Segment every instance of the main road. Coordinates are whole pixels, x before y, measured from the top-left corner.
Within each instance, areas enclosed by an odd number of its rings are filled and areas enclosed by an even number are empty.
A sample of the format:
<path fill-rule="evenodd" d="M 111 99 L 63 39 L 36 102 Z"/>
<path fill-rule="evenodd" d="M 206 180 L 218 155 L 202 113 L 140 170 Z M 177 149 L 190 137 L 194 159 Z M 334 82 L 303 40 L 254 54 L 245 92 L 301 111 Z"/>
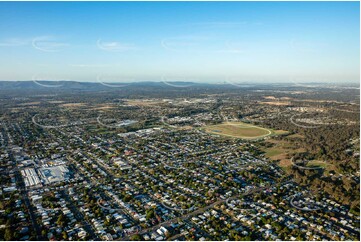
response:
<path fill-rule="evenodd" d="M 213 203 L 207 206 L 194 211 L 184 215 L 158 224 L 149 228 L 144 229 L 138 232 L 140 233 L 137 234 L 141 235 L 148 232 L 153 231 L 161 227 L 162 226 L 168 226 L 173 223 L 179 220 L 185 220 L 190 218 L 188 217 L 191 217 L 205 212 L 205 211 L 223 203 L 230 199 L 234 199 L 238 197 L 241 197 L 249 195 L 258 192 L 269 189 L 272 186 L 269 186 L 265 187 L 261 187 L 255 188 L 249 191 L 242 194 L 238 194 L 233 196 L 226 199 L 220 199 Z M 125 241 L 129 241 L 131 237 L 127 236 L 121 239 L 121 240 Z M 283 185 L 284 184 L 292 181 L 293 180 L 289 180 L 281 183 L 279 183 L 279 185 Z"/>

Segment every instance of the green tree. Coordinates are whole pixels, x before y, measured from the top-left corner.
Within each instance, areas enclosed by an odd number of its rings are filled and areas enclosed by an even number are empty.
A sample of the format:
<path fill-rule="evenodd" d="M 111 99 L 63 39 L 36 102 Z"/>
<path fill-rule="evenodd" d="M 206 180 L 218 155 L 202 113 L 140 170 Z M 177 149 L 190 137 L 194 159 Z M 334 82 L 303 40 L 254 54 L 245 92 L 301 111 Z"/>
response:
<path fill-rule="evenodd" d="M 134 234 L 136 235 L 132 235 L 131 238 L 132 241 L 138 241 L 142 240 L 142 237 L 138 234 Z"/>
<path fill-rule="evenodd" d="M 5 230 L 4 240 L 5 239 L 7 241 L 13 240 L 13 234 L 10 228 L 8 226 Z"/>
<path fill-rule="evenodd" d="M 62 235 L 63 239 L 66 240 L 68 239 L 68 236 L 66 232 L 64 231 L 63 230 Z"/>
<path fill-rule="evenodd" d="M 63 214 L 61 214 L 58 218 L 56 223 L 58 224 L 56 225 L 63 226 L 64 222 L 65 222 L 65 218 Z"/>
<path fill-rule="evenodd" d="M 41 233 L 42 237 L 44 237 L 45 238 L 47 234 L 46 230 L 42 230 Z"/>

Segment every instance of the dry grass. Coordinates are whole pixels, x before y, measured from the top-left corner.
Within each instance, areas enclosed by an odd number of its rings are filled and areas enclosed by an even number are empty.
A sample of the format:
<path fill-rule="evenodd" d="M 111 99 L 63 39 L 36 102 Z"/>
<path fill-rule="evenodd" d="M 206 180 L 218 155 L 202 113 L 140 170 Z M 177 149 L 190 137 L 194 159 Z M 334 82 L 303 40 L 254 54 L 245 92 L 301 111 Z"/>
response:
<path fill-rule="evenodd" d="M 289 131 L 281 130 L 274 130 L 274 134 L 279 135 L 287 134 L 288 132 Z"/>
<path fill-rule="evenodd" d="M 298 134 L 291 134 L 293 135 L 289 135 L 288 138 L 298 138 L 302 139 L 306 138 L 302 135 Z"/>
<path fill-rule="evenodd" d="M 64 107 L 81 107 L 87 105 L 84 103 L 67 103 L 63 104 L 59 105 L 59 106 Z"/>
<path fill-rule="evenodd" d="M 193 129 L 193 127 L 188 125 L 180 127 L 177 129 L 182 130 L 189 130 Z"/>
<path fill-rule="evenodd" d="M 270 99 L 272 100 L 277 99 L 273 96 L 263 96 L 264 99 Z"/>
<path fill-rule="evenodd" d="M 57 104 L 64 103 L 64 101 L 58 101 L 54 100 L 56 101 L 48 101 L 48 103 Z"/>
<path fill-rule="evenodd" d="M 26 102 L 28 103 L 24 103 L 18 104 L 21 106 L 37 105 L 41 104 L 39 103 L 41 102 Z"/>
<path fill-rule="evenodd" d="M 165 103 L 163 101 L 147 100 L 136 99 L 134 100 L 125 100 L 127 105 L 136 106 L 156 106 L 160 104 L 161 104 Z"/>
<path fill-rule="evenodd" d="M 274 147 L 262 149 L 265 153 L 266 157 L 272 160 L 279 160 L 279 166 L 285 169 L 290 168 L 292 164 L 290 160 L 290 159 L 295 153 L 304 152 L 305 150 L 301 148 L 298 148 L 292 147 L 291 143 L 288 142 L 283 140 L 278 140 L 270 139 L 266 142 L 272 143 Z"/>
<path fill-rule="evenodd" d="M 101 105 L 103 106 L 99 106 L 89 109 L 92 110 L 105 110 L 117 108 L 115 106 L 105 105 Z"/>
<path fill-rule="evenodd" d="M 267 102 L 258 102 L 261 104 L 271 105 L 280 106 L 286 106 L 291 104 L 290 102 L 286 101 L 269 101 Z"/>

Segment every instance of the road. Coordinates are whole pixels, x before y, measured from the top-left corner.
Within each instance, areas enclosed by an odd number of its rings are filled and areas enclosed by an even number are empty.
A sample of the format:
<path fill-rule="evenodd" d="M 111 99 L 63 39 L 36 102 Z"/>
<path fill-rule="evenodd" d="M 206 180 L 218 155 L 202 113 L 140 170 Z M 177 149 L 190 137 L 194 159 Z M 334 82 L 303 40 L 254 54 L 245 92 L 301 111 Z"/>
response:
<path fill-rule="evenodd" d="M 36 235 L 37 240 L 43 240 L 43 238 L 41 234 L 41 230 L 37 222 L 35 217 L 35 213 L 33 207 L 31 206 L 24 182 L 20 173 L 20 170 L 18 169 L 18 165 L 12 153 L 12 152 L 9 151 L 8 153 L 11 160 L 16 163 L 15 174 L 16 172 L 16 179 L 18 182 L 19 189 L 22 197 L 27 208 L 32 225 L 33 228 L 35 229 Z"/>
<path fill-rule="evenodd" d="M 95 233 L 93 228 L 91 224 L 85 219 L 83 215 L 74 204 L 74 203 L 66 192 L 67 191 L 62 190 L 60 191 L 62 195 L 68 203 L 67 203 L 70 209 L 74 215 L 77 221 L 81 221 L 79 222 L 84 225 L 84 228 L 88 235 L 90 235 L 90 238 L 99 241 L 101 240 Z"/>
<path fill-rule="evenodd" d="M 226 199 L 220 199 L 215 202 L 212 204 L 194 211 L 190 213 L 184 215 L 161 223 L 146 229 L 141 230 L 138 234 L 141 235 L 155 230 L 161 227 L 162 226 L 168 226 L 173 223 L 179 220 L 185 220 L 196 215 L 203 213 L 207 210 L 212 208 L 225 202 L 229 199 L 234 199 L 240 197 L 246 196 L 254 193 L 269 189 L 272 186 L 268 186 L 266 187 L 256 188 L 249 191 L 243 194 L 238 194 L 233 196 Z M 127 237 L 122 238 L 122 240 L 130 240 L 130 236 L 125 236 Z M 282 185 L 291 181 L 292 180 L 289 180 L 278 184 Z M 275 186 L 277 185 L 272 185 Z"/>

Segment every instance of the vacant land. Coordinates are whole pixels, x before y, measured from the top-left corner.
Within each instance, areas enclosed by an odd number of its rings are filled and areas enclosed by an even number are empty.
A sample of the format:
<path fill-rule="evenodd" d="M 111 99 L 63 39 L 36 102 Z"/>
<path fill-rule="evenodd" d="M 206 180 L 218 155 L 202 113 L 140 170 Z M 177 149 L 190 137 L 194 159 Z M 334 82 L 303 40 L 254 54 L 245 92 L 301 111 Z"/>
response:
<path fill-rule="evenodd" d="M 307 164 L 307 167 L 322 167 L 324 168 L 330 165 L 324 161 L 315 160 L 311 160 L 313 161 L 309 161 Z"/>
<path fill-rule="evenodd" d="M 145 100 L 139 99 L 137 99 L 131 100 L 126 99 L 124 100 L 127 105 L 136 106 L 156 106 L 164 103 L 163 101 L 159 100 L 160 101 L 149 100 L 143 99 Z"/>
<path fill-rule="evenodd" d="M 241 122 L 226 122 L 221 124 L 215 125 L 205 126 L 204 130 L 209 133 L 214 134 L 226 136 L 237 138 L 250 139 L 255 139 L 267 136 L 273 133 L 272 132 L 272 131 L 268 129 Z"/>
<path fill-rule="evenodd" d="M 282 140 L 281 140 L 270 139 L 265 142 L 273 144 L 272 145 L 272 147 L 268 147 L 268 148 L 264 147 L 262 150 L 265 152 L 265 156 L 270 159 L 273 160 L 278 160 L 281 168 L 286 169 L 290 168 L 292 164 L 291 160 L 290 162 L 290 157 L 292 157 L 295 153 L 300 152 L 304 152 L 305 150 L 301 148 L 295 147 L 289 142 Z M 290 135 L 288 137 L 292 137 L 295 135 Z"/>
<path fill-rule="evenodd" d="M 290 102 L 284 101 L 268 101 L 266 102 L 258 102 L 261 104 L 273 105 L 278 106 L 286 106 L 291 104 Z"/>
<path fill-rule="evenodd" d="M 26 102 L 28 103 L 23 103 L 18 105 L 25 106 L 34 105 L 38 105 L 41 103 L 39 102 Z"/>
<path fill-rule="evenodd" d="M 112 109 L 116 108 L 116 106 L 110 105 L 96 105 L 95 107 L 88 109 L 91 110 L 103 110 Z"/>
<path fill-rule="evenodd" d="M 273 157 L 278 156 L 284 153 L 284 150 L 283 150 L 279 148 L 270 148 L 266 150 L 266 156 L 269 157 Z"/>
<path fill-rule="evenodd" d="M 63 101 L 59 101 L 56 100 L 52 101 L 48 101 L 48 103 L 56 104 L 63 103 L 65 102 Z"/>
<path fill-rule="evenodd" d="M 81 107 L 87 105 L 84 103 L 64 103 L 66 104 L 61 104 L 58 106 L 65 107 L 69 107 L 73 108 L 77 107 Z"/>

